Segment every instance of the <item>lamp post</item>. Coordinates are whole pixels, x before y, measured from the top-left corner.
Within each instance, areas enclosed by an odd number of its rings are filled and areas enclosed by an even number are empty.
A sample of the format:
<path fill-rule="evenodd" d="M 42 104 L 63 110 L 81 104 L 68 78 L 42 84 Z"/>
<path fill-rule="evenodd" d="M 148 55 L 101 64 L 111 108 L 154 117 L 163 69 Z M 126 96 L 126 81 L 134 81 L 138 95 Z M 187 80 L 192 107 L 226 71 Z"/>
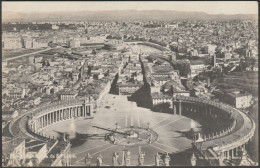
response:
<path fill-rule="evenodd" d="M 122 162 L 122 166 L 125 166 L 125 154 L 126 150 L 124 145 L 123 151 Z"/>
<path fill-rule="evenodd" d="M 115 123 L 116 127 L 116 131 L 118 128 L 118 123 Z"/>

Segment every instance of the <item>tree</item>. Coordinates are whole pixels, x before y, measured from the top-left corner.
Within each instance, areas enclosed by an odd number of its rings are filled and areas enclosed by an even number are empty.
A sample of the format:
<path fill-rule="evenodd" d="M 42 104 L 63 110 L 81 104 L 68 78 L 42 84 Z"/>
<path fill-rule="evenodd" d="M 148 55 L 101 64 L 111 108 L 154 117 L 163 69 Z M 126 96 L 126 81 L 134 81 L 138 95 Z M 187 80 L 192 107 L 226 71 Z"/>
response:
<path fill-rule="evenodd" d="M 176 69 L 179 70 L 180 75 L 183 76 L 187 76 L 190 72 L 191 71 L 190 67 L 190 63 L 188 62 L 178 62 L 176 66 Z"/>
<path fill-rule="evenodd" d="M 105 38 L 108 39 L 112 39 L 113 38 L 112 35 L 109 35 Z"/>

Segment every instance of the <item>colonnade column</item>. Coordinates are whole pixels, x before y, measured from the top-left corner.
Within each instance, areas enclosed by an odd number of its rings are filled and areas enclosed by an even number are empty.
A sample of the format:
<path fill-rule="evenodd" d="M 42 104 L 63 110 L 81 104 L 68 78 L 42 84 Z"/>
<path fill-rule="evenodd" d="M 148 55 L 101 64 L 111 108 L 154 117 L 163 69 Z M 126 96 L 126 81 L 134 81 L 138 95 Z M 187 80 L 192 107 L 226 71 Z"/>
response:
<path fill-rule="evenodd" d="M 89 105 L 89 115 L 92 116 L 93 116 L 93 109 L 92 105 Z"/>
<path fill-rule="evenodd" d="M 38 130 L 39 129 L 41 124 L 40 123 L 40 118 L 38 118 L 37 121 L 37 132 Z"/>
<path fill-rule="evenodd" d="M 63 113 L 63 116 L 65 117 L 63 117 L 65 121 L 67 118 L 66 109 L 62 109 Z"/>
<path fill-rule="evenodd" d="M 54 119 L 56 120 L 54 120 L 56 124 L 57 120 L 57 111 L 55 111 L 54 114 Z"/>
<path fill-rule="evenodd" d="M 60 111 L 61 121 L 65 118 L 63 118 L 63 114 L 62 110 L 58 110 Z"/>
<path fill-rule="evenodd" d="M 84 116 L 82 105 L 80 107 L 79 105 L 80 113 L 81 117 L 85 117 Z"/>
<path fill-rule="evenodd" d="M 51 125 L 51 113 L 48 113 L 48 125 Z"/>
<path fill-rule="evenodd" d="M 39 116 L 37 119 L 37 126 L 39 130 L 41 127 L 41 121 Z"/>
<path fill-rule="evenodd" d="M 51 113 L 47 114 L 49 115 L 49 125 L 51 125 Z"/>
<path fill-rule="evenodd" d="M 234 157 L 234 152 L 232 148 L 231 150 L 231 159 L 235 158 Z"/>
<path fill-rule="evenodd" d="M 38 127 L 41 128 L 42 128 L 42 121 L 40 116 L 38 119 L 39 123 L 38 121 Z"/>
<path fill-rule="evenodd" d="M 44 120 L 42 119 L 44 119 L 42 115 L 41 117 L 41 128 L 45 127 L 44 126 L 43 123 L 44 125 Z"/>
<path fill-rule="evenodd" d="M 85 104 L 84 104 L 80 107 L 82 108 L 83 116 L 86 117 L 85 106 Z"/>
<path fill-rule="evenodd" d="M 45 115 L 42 116 L 43 120 L 43 127 L 47 126 L 45 124 L 46 121 L 45 116 Z"/>
<path fill-rule="evenodd" d="M 65 109 L 61 110 L 63 111 L 63 117 L 65 121 L 67 119 L 66 110 Z"/>
<path fill-rule="evenodd" d="M 36 132 L 37 122 L 35 119 L 34 123 L 34 127 L 33 131 Z"/>
<path fill-rule="evenodd" d="M 60 112 L 61 121 L 64 120 L 63 115 L 63 111 L 61 110 L 59 110 Z"/>
<path fill-rule="evenodd" d="M 50 114 L 50 126 L 52 123 L 52 112 L 48 114 Z"/>
<path fill-rule="evenodd" d="M 43 115 L 44 123 L 43 122 L 45 128 L 46 124 L 46 115 Z"/>
<path fill-rule="evenodd" d="M 228 151 L 224 151 L 224 157 L 227 158 L 228 158 Z"/>
<path fill-rule="evenodd" d="M 49 123 L 52 124 L 52 112 L 50 112 L 49 114 L 48 112 L 49 118 Z"/>
<path fill-rule="evenodd" d="M 57 113 L 57 121 L 60 121 L 60 114 L 58 110 Z"/>
<path fill-rule="evenodd" d="M 85 117 L 84 109 L 84 105 L 82 105 L 81 107 L 80 105 L 81 112 L 83 117 Z"/>
<path fill-rule="evenodd" d="M 49 124 L 49 114 L 47 114 L 47 127 Z"/>
<path fill-rule="evenodd" d="M 66 120 L 66 114 L 64 109 L 61 110 L 63 114 L 63 120 Z"/>
<path fill-rule="evenodd" d="M 88 105 L 84 105 L 86 106 L 83 108 L 85 108 L 85 112 L 86 116 L 90 115 L 88 113 Z"/>
<path fill-rule="evenodd" d="M 86 105 L 85 108 L 87 117 L 88 115 L 89 117 L 89 110 L 88 109 L 89 105 Z"/>
<path fill-rule="evenodd" d="M 46 114 L 46 126 L 48 126 L 48 114 Z"/>
<path fill-rule="evenodd" d="M 52 112 L 52 125 L 54 122 L 54 112 Z"/>
<path fill-rule="evenodd" d="M 179 109 L 179 115 L 182 115 L 181 109 L 182 111 L 181 104 L 181 100 L 180 98 Z"/>
<path fill-rule="evenodd" d="M 46 126 L 48 126 L 48 114 L 46 114 Z"/>

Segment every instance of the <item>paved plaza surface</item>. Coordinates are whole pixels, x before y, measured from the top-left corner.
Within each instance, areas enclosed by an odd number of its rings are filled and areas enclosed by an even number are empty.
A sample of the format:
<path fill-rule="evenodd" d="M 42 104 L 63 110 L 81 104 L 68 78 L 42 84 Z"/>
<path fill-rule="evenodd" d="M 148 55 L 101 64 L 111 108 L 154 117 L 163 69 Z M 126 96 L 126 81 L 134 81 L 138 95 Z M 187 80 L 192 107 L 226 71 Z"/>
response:
<path fill-rule="evenodd" d="M 149 165 L 151 166 L 155 164 L 155 156 L 158 151 L 160 154 L 165 155 L 167 151 L 169 154 L 181 152 L 191 147 L 192 140 L 187 138 L 182 132 L 188 132 L 191 128 L 191 119 L 184 116 L 163 113 L 151 111 L 150 109 L 138 107 L 135 102 L 128 101 L 126 96 L 109 94 L 105 96 L 101 105 L 96 111 L 93 119 L 77 118 L 73 120 L 61 122 L 61 123 L 54 124 L 41 131 L 50 135 L 58 134 L 58 132 L 69 133 L 76 138 L 71 140 L 72 146 L 71 152 L 72 156 L 72 165 L 77 166 L 84 166 L 85 162 L 84 159 L 88 152 L 92 157 L 92 164 L 96 166 L 96 159 L 99 154 L 101 154 L 103 158 L 103 165 L 112 165 L 112 154 L 118 151 L 120 164 L 122 161 L 123 152 L 124 148 L 131 152 L 131 165 L 138 165 L 138 156 L 139 150 L 145 153 L 144 165 Z M 111 132 L 93 127 L 94 126 L 116 130 L 116 124 L 119 131 L 131 126 L 147 129 L 149 124 L 150 129 L 155 132 L 158 136 L 155 141 L 139 146 L 124 146 L 115 144 L 105 140 L 105 135 Z M 127 138 L 122 138 L 117 140 L 120 145 L 128 142 Z"/>

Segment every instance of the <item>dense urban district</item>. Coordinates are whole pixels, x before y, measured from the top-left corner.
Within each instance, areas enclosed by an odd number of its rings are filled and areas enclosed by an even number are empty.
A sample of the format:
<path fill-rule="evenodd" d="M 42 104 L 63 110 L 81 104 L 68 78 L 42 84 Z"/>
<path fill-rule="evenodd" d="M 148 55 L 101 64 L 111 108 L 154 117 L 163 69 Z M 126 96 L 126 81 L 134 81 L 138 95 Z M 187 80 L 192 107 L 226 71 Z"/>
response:
<path fill-rule="evenodd" d="M 172 22 L 154 21 L 116 22 L 38 22 L 23 23 L 13 22 L 2 23 L 2 166 L 27 166 L 31 167 L 68 166 L 85 166 L 148 165 L 152 166 L 187 165 L 210 165 L 221 166 L 258 165 L 258 21 L 194 21 L 184 20 Z"/>

